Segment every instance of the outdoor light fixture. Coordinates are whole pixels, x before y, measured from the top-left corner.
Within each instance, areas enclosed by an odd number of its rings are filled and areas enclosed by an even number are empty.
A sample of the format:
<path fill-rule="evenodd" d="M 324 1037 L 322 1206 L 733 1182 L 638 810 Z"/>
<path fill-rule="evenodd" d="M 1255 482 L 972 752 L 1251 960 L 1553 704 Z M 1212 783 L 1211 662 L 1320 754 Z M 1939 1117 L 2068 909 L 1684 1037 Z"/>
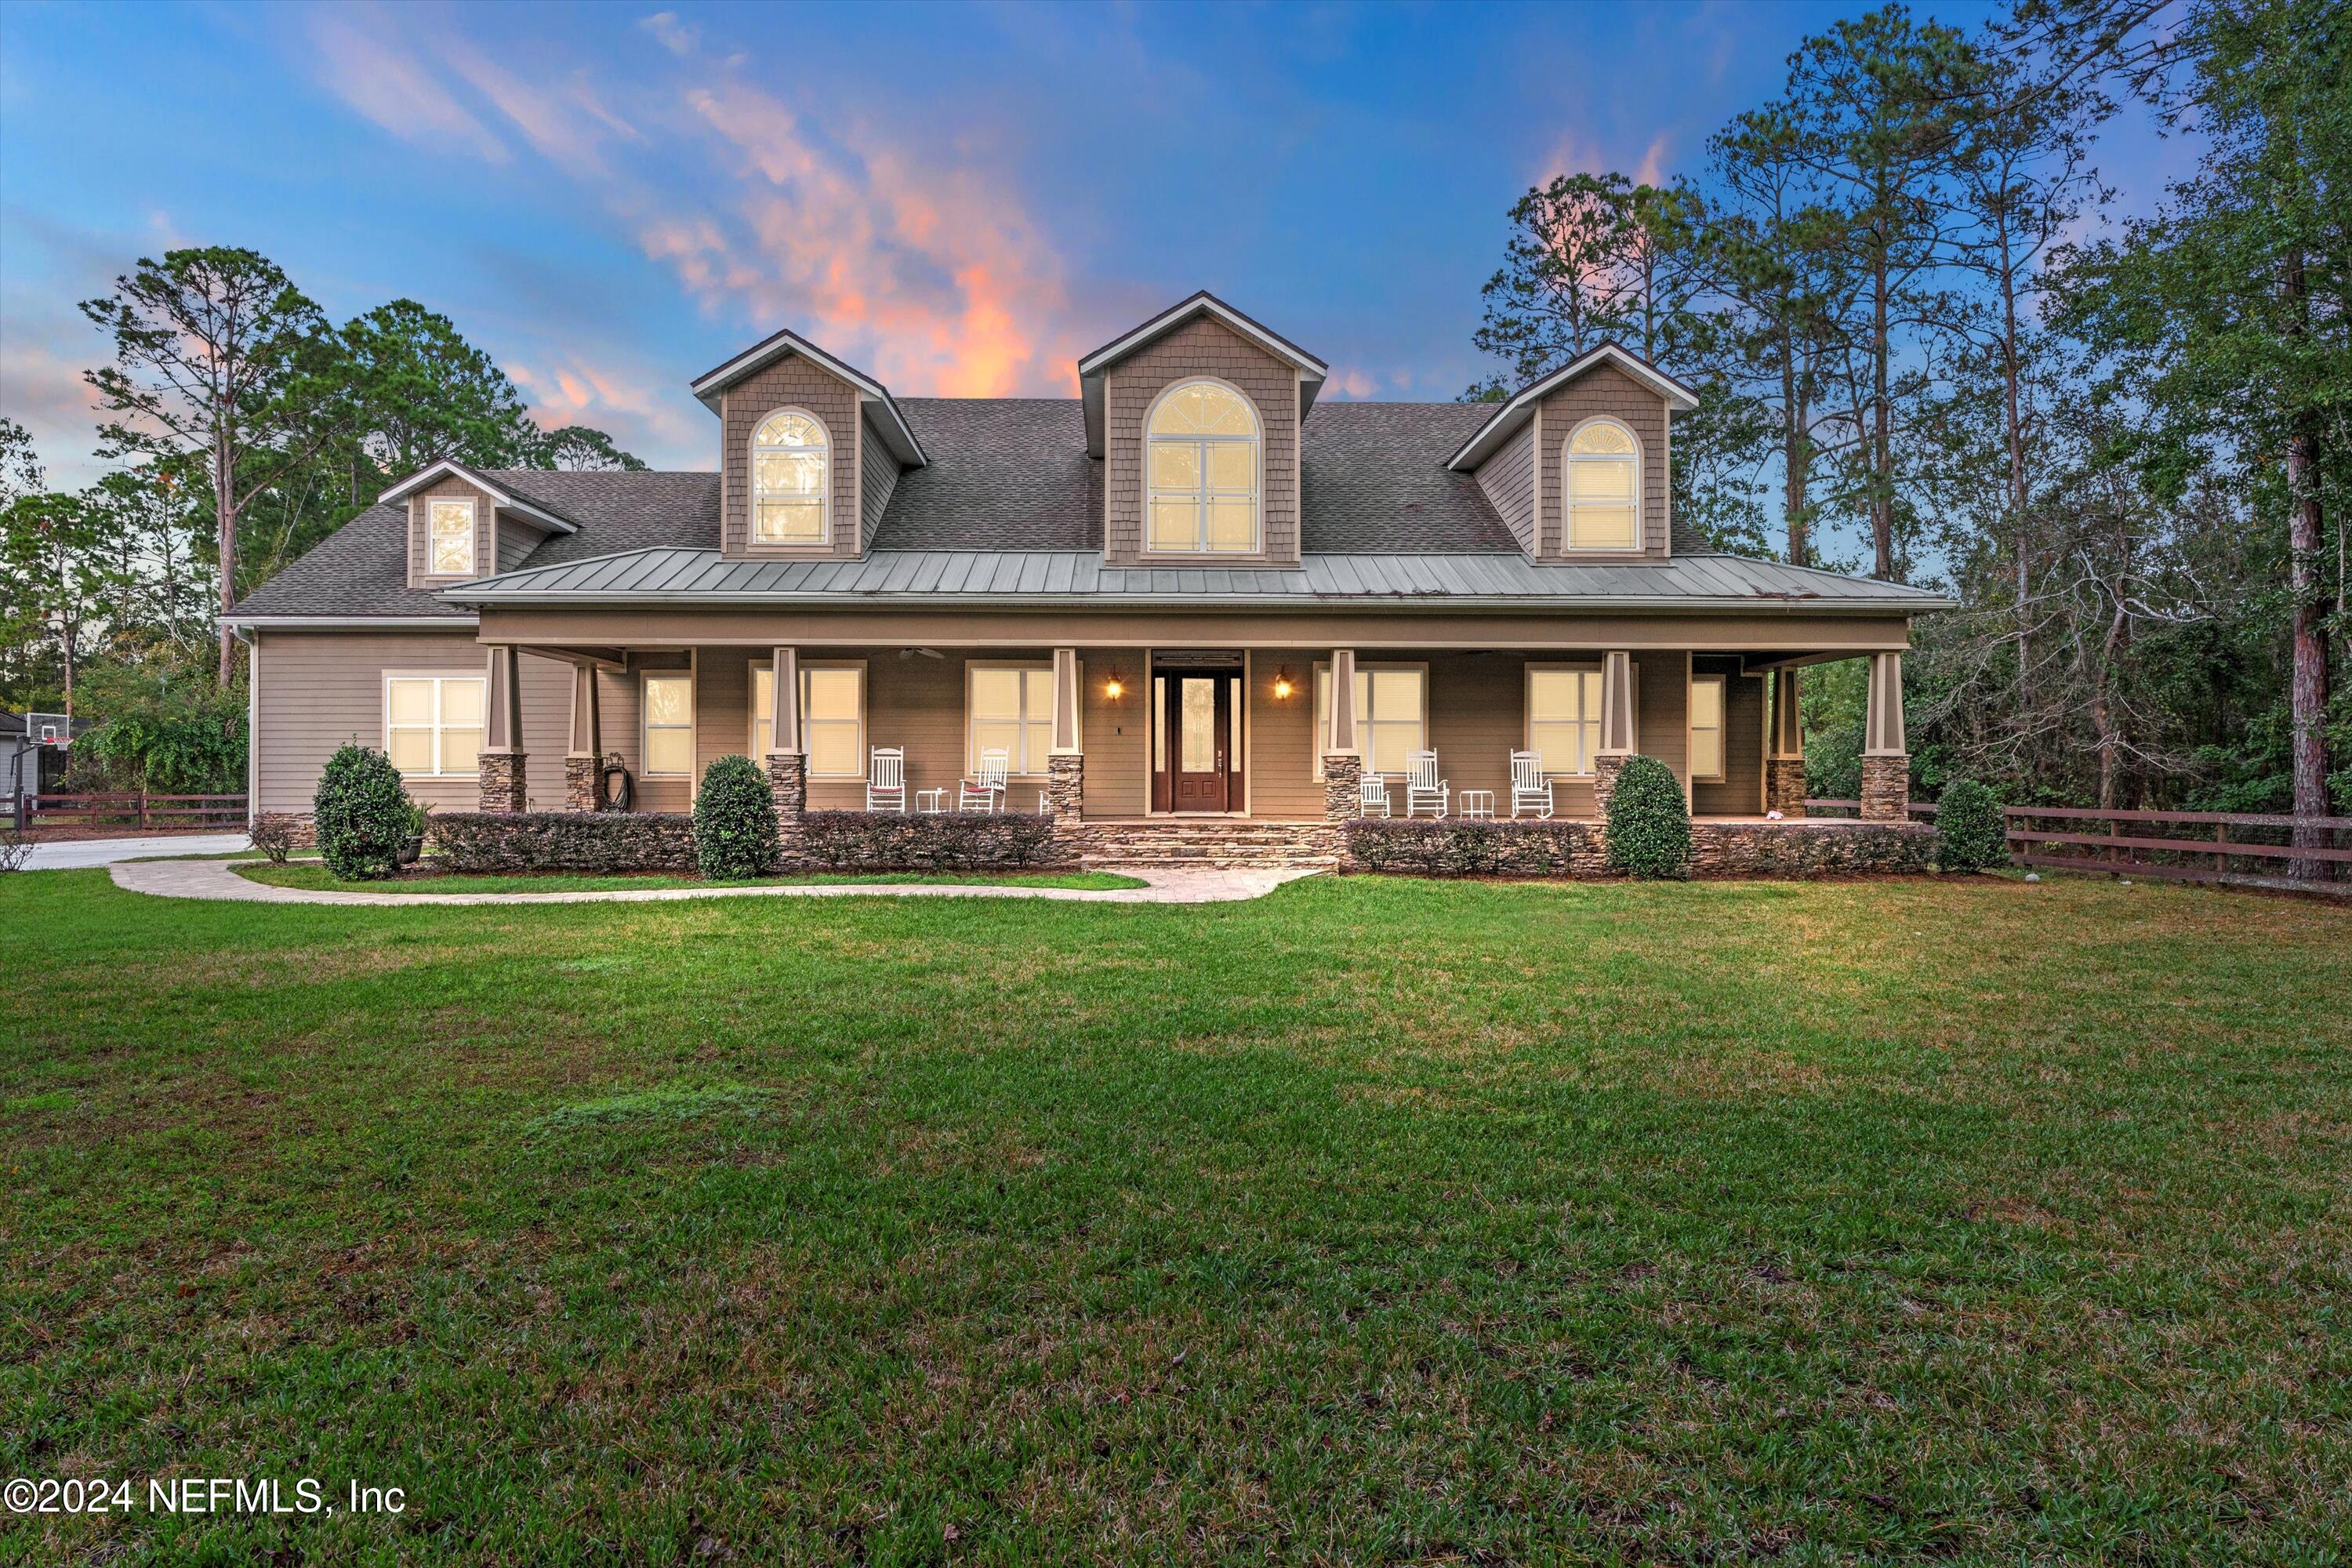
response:
<path fill-rule="evenodd" d="M 1294 687 L 1286 667 L 1277 672 L 1273 688 L 1273 694 L 1276 700 L 1286 700 L 1293 694 Z"/>
<path fill-rule="evenodd" d="M 1105 684 L 1105 694 L 1109 700 L 1117 701 L 1122 697 L 1124 689 L 1123 680 L 1115 669 Z"/>

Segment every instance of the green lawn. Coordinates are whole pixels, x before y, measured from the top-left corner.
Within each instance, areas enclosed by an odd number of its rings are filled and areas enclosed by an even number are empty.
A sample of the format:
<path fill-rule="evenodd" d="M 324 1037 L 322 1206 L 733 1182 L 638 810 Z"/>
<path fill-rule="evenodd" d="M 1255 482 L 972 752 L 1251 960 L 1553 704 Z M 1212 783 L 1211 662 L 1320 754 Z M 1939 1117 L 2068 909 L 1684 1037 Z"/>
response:
<path fill-rule="evenodd" d="M 1037 887 L 1092 890 L 1129 889 L 1148 885 L 1142 879 L 1098 870 L 982 873 L 807 873 L 710 885 L 698 878 L 644 873 L 607 875 L 550 873 L 503 875 L 432 873 L 404 876 L 387 881 L 349 881 L 335 877 L 319 861 L 296 860 L 279 866 L 260 862 L 240 867 L 241 875 L 275 886 L 300 889 L 392 893 L 564 892 L 679 889 L 710 886 L 938 884 Z"/>
<path fill-rule="evenodd" d="M 1557 887 L 1315 879 L 1246 905 L 1121 907 L 1018 900 L 766 900 L 383 910 L 145 900 L 89 871 L 0 877 L 14 1016 L 0 1070 L 0 1476 L 262 1476 L 404 1488 L 401 1516 L 0 1521 L 0 1558 L 238 1562 L 1601 1562 L 2342 1563 L 2352 1517 L 2352 910 L 2221 891 L 2079 880 Z"/>

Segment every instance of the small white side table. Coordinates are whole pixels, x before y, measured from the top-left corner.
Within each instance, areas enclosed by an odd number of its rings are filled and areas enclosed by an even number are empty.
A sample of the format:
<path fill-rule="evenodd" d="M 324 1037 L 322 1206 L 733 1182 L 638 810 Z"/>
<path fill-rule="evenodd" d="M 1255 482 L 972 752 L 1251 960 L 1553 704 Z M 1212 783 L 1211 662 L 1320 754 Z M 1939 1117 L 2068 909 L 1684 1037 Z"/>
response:
<path fill-rule="evenodd" d="M 950 792 L 945 788 L 922 789 L 917 793 L 919 813 L 929 815 L 945 814 L 947 810 L 947 801 Z"/>
<path fill-rule="evenodd" d="M 1461 793 L 1462 815 L 1465 819 L 1494 819 L 1496 792 L 1489 790 L 1465 790 Z"/>

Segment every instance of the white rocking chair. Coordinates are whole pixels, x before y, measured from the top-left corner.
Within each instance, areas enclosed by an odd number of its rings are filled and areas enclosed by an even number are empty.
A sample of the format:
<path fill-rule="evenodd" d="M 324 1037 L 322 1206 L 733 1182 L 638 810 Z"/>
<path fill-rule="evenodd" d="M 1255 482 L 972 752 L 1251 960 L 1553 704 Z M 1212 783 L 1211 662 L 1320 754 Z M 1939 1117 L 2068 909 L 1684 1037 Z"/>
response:
<path fill-rule="evenodd" d="M 1443 819 L 1448 816 L 1451 797 L 1450 783 L 1439 777 L 1437 754 L 1432 750 L 1409 752 L 1406 777 L 1407 817 L 1411 818 L 1426 812 L 1433 817 Z"/>
<path fill-rule="evenodd" d="M 1517 818 L 1525 812 L 1543 819 L 1549 819 L 1554 814 L 1555 805 L 1550 783 L 1543 773 L 1540 752 L 1515 751 L 1509 753 L 1511 778 L 1511 817 Z"/>
<path fill-rule="evenodd" d="M 1360 778 L 1358 811 L 1360 817 L 1388 817 L 1391 816 L 1387 776 L 1377 773 L 1365 773 Z"/>
<path fill-rule="evenodd" d="M 1006 750 L 992 748 L 982 751 L 975 776 L 961 782 L 958 807 L 960 813 L 988 813 L 1001 810 L 1006 794 L 1010 755 Z"/>
<path fill-rule="evenodd" d="M 866 809 L 869 812 L 888 811 L 905 814 L 908 805 L 905 780 L 903 748 L 870 748 L 868 778 L 866 792 Z"/>

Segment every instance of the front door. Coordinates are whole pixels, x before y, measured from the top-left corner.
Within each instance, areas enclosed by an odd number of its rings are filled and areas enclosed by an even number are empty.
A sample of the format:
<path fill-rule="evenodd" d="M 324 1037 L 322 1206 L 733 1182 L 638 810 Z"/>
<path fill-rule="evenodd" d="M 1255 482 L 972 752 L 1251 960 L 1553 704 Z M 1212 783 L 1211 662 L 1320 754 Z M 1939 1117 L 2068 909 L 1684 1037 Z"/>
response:
<path fill-rule="evenodd" d="M 1232 688 L 1237 683 L 1225 674 L 1170 672 L 1165 680 L 1167 753 L 1170 774 L 1170 809 L 1181 813 L 1223 813 L 1232 808 Z"/>

